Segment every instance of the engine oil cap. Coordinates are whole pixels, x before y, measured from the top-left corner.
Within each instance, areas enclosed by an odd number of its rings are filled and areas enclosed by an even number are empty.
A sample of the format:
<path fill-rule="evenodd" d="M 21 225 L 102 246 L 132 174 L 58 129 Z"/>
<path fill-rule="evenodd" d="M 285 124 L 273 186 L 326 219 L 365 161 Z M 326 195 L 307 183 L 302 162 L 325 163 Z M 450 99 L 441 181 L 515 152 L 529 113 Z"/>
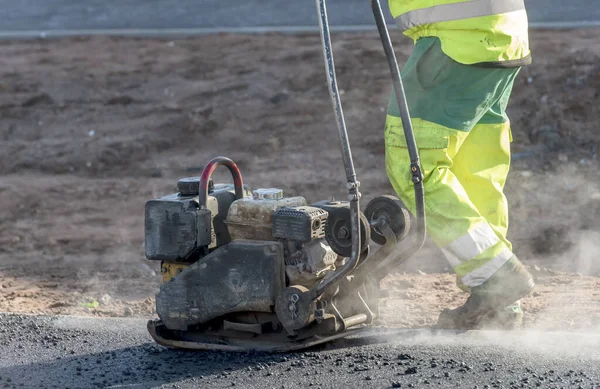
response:
<path fill-rule="evenodd" d="M 187 178 L 182 178 L 178 181 L 177 185 L 177 189 L 181 196 L 194 196 L 199 194 L 199 189 L 200 177 L 185 177 Z"/>
<path fill-rule="evenodd" d="M 281 189 L 273 188 L 260 188 L 253 191 L 253 197 L 260 200 L 267 199 L 282 199 L 283 197 L 283 192 Z"/>

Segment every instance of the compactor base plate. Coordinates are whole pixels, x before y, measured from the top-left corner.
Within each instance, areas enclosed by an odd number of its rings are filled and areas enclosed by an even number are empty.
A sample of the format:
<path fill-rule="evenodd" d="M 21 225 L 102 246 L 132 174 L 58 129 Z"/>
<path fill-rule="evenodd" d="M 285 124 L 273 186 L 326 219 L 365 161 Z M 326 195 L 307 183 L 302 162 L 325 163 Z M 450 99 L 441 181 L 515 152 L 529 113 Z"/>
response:
<path fill-rule="evenodd" d="M 216 336 L 200 332 L 192 332 L 172 331 L 166 328 L 160 320 L 150 320 L 147 325 L 148 330 L 152 338 L 159 344 L 166 347 L 193 350 L 211 350 L 241 352 L 253 351 L 271 352 L 275 353 L 296 351 L 308 348 L 334 340 L 357 334 L 368 327 L 364 326 L 355 328 L 350 328 L 343 332 L 329 336 L 314 336 L 300 340 L 294 340 L 283 336 L 267 335 L 258 335 L 244 338 L 221 336 L 223 335 Z"/>

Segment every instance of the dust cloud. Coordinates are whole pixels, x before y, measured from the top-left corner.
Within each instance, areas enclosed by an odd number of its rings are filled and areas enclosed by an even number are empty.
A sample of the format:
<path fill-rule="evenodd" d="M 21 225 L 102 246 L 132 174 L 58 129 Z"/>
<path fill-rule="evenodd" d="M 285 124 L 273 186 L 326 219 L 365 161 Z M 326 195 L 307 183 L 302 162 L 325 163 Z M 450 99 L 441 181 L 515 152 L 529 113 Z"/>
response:
<path fill-rule="evenodd" d="M 545 355 L 554 357 L 569 358 L 579 358 L 584 356 L 588 358 L 600 358 L 600 333 L 584 332 L 546 332 L 535 330 L 527 330 L 510 332 L 489 330 L 473 331 L 458 333 L 454 331 L 418 330 L 407 330 L 403 331 L 396 331 L 380 335 L 381 339 L 400 346 L 426 345 L 432 347 L 440 347 L 457 346 L 467 349 L 485 348 L 511 352 L 518 352 L 518 354 L 527 358 L 534 358 Z"/>
<path fill-rule="evenodd" d="M 591 168 L 572 164 L 558 171 L 535 174 L 528 172 L 519 172 L 512 179 L 516 182 L 511 183 L 509 198 L 511 216 L 509 231 L 509 239 L 514 242 L 516 254 L 534 267 L 576 273 L 586 276 L 595 276 L 600 274 L 600 261 L 597 256 L 600 249 L 600 186 L 586 174 Z"/>

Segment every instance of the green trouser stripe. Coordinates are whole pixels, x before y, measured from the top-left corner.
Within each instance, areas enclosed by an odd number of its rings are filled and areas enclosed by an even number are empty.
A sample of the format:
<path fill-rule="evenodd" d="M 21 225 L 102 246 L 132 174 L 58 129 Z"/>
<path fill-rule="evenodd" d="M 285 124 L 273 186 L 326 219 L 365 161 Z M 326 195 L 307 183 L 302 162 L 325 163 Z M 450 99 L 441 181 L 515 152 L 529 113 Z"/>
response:
<path fill-rule="evenodd" d="M 418 118 L 460 131 L 470 131 L 475 124 L 498 124 L 507 122 L 506 108 L 515 78 L 520 68 L 485 68 L 460 64 L 443 53 L 439 38 L 427 37 L 417 41 L 413 52 L 402 71 L 402 77 L 410 114 L 412 118 Z M 388 114 L 396 117 L 400 116 L 395 93 L 391 93 L 388 108 Z"/>

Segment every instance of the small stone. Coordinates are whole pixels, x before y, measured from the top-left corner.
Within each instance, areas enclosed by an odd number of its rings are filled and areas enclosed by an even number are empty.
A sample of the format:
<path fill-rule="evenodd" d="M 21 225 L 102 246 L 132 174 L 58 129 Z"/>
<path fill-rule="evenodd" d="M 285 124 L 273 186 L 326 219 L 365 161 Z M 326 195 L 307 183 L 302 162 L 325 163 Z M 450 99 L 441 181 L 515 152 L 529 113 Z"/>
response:
<path fill-rule="evenodd" d="M 124 316 L 128 317 L 133 316 L 133 311 L 130 307 L 126 307 L 124 310 Z"/>
<path fill-rule="evenodd" d="M 111 303 L 112 301 L 112 297 L 110 295 L 106 294 L 104 294 L 100 299 L 100 303 L 104 305 L 107 305 Z"/>
<path fill-rule="evenodd" d="M 391 385 L 392 385 L 392 388 L 401 388 L 402 386 L 402 384 L 401 383 L 397 381 L 393 381 Z"/>
<path fill-rule="evenodd" d="M 274 104 L 279 104 L 284 102 L 288 100 L 289 96 L 287 93 L 283 92 L 279 93 L 278 93 L 270 98 L 270 102 Z"/>

